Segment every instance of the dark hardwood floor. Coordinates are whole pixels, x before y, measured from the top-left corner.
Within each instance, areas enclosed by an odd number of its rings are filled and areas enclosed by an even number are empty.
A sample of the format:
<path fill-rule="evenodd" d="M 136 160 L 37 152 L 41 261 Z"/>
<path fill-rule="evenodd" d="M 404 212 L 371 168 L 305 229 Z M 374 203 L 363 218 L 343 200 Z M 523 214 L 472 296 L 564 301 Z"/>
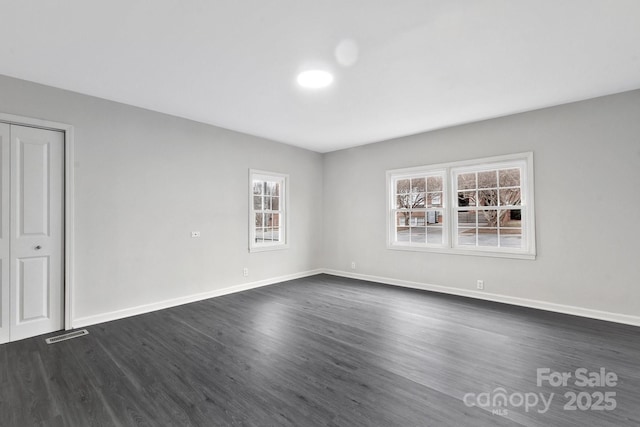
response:
<path fill-rule="evenodd" d="M 319 275 L 90 327 L 88 336 L 46 346 L 43 336 L 0 346 L 0 426 L 228 426 L 512 426 L 640 426 L 640 328 L 324 275 Z M 618 376 L 615 386 L 582 387 L 576 384 L 575 370 L 581 368 L 594 372 L 604 368 Z M 573 373 L 566 386 L 536 385 L 537 368 Z M 508 399 L 505 406 L 493 406 L 489 403 L 502 392 Z M 574 410 L 564 409 L 572 391 L 579 398 Z M 547 401 L 554 392 L 548 411 L 544 412 L 544 403 L 532 404 L 542 394 Z M 605 402 L 595 405 L 603 393 L 611 393 Z M 520 405 L 525 399 L 531 403 L 529 408 Z"/>

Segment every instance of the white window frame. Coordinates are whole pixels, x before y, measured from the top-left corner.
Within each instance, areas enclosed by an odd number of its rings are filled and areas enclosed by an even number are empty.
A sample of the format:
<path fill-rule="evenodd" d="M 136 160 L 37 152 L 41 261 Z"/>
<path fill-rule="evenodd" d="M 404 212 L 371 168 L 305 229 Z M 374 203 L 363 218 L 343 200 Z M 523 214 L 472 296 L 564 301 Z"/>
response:
<path fill-rule="evenodd" d="M 251 169 L 249 171 L 249 184 L 248 188 L 249 198 L 249 252 L 256 252 L 286 249 L 289 247 L 288 239 L 289 223 L 289 175 L 280 173 Z M 280 216 L 279 224 L 280 230 L 280 240 L 275 242 L 256 242 L 255 219 L 255 214 L 259 212 L 254 207 L 253 181 L 256 180 L 274 182 L 278 182 L 280 189 L 280 199 L 278 212 Z"/>
<path fill-rule="evenodd" d="M 447 172 L 445 168 L 433 167 L 419 167 L 387 172 L 387 180 L 389 192 L 389 202 L 390 206 L 389 221 L 390 225 L 389 232 L 389 244 L 393 246 L 393 249 L 415 250 L 434 249 L 440 249 L 447 248 L 449 244 L 449 238 L 446 229 L 446 225 L 449 219 L 448 209 L 449 209 L 448 187 Z M 438 176 L 442 178 L 442 207 L 428 207 L 427 197 L 428 191 L 425 187 L 425 207 L 412 209 L 411 211 L 425 212 L 425 218 L 429 212 L 434 212 L 441 211 L 445 220 L 445 224 L 440 227 L 442 231 L 442 243 L 428 243 L 427 237 L 424 244 L 414 244 L 407 242 L 398 242 L 396 239 L 396 225 L 397 213 L 407 211 L 402 209 L 398 209 L 396 205 L 396 195 L 394 183 L 398 180 L 416 178 L 426 178 Z M 427 225 L 425 222 L 426 233 L 429 233 Z"/>
<path fill-rule="evenodd" d="M 387 180 L 387 248 L 394 250 L 433 252 L 441 253 L 525 259 L 535 259 L 536 251 L 533 164 L 533 152 L 526 152 L 486 158 L 400 169 L 386 171 Z M 517 205 L 521 209 L 522 221 L 522 238 L 523 244 L 521 248 L 469 246 L 457 245 L 457 230 L 458 226 L 457 185 L 456 174 L 472 171 L 492 170 L 512 167 L 517 167 L 521 169 L 521 205 Z M 396 215 L 395 182 L 399 179 L 404 179 L 408 177 L 428 176 L 437 173 L 444 174 L 443 185 L 443 192 L 445 199 L 444 207 L 436 209 L 444 211 L 442 216 L 447 219 L 443 225 L 443 241 L 442 245 L 432 244 L 413 244 L 396 241 Z"/>

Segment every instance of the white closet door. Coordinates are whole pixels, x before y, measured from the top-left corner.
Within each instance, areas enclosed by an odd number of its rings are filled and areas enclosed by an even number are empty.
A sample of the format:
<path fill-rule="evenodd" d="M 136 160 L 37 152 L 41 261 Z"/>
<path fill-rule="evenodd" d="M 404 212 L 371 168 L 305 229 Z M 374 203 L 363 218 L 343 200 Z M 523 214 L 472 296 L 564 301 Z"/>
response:
<path fill-rule="evenodd" d="M 63 329 L 63 204 L 64 136 L 62 132 L 11 125 L 11 150 L 10 231 L 11 235 L 10 248 L 10 337 L 12 341 Z"/>
<path fill-rule="evenodd" d="M 9 288 L 10 258 L 9 254 L 10 248 L 10 225 L 9 221 L 10 185 L 10 124 L 0 123 L 0 229 L 0 333 L 0 344 L 10 341 L 10 311 Z"/>

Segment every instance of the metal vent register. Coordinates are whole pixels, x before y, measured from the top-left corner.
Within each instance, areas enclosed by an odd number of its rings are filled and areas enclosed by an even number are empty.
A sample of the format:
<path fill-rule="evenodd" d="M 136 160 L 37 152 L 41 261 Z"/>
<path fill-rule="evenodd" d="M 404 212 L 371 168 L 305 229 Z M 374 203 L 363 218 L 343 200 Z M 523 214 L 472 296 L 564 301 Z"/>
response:
<path fill-rule="evenodd" d="M 45 340 L 47 344 L 52 344 L 63 341 L 79 337 L 88 334 L 88 331 L 85 329 L 81 329 L 83 330 L 79 330 L 67 333 L 57 336 L 49 338 Z"/>

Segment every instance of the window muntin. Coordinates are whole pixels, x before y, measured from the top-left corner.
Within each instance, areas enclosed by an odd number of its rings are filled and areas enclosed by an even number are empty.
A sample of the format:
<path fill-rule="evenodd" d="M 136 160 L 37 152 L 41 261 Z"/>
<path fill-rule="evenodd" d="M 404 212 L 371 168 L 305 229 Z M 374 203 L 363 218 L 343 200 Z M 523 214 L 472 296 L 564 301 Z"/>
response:
<path fill-rule="evenodd" d="M 535 258 L 535 235 L 533 213 L 533 157 L 532 152 L 491 158 L 397 170 L 387 172 L 389 191 L 389 248 L 394 249 L 434 251 L 438 252 L 530 258 Z"/>
<path fill-rule="evenodd" d="M 287 201 L 286 196 L 288 175 L 251 170 L 250 175 L 250 213 L 249 220 L 250 240 L 249 245 L 250 251 L 277 249 L 287 247 L 286 232 L 286 209 Z"/>

